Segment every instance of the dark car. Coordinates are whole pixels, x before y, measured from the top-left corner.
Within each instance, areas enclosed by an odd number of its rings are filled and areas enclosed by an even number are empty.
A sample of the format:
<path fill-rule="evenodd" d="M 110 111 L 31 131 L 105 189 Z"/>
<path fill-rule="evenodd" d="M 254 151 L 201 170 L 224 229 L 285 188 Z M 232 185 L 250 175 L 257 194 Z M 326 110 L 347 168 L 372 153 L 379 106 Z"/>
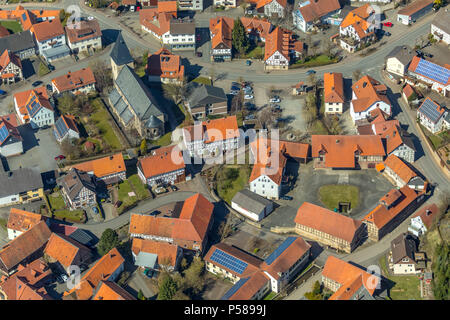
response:
<path fill-rule="evenodd" d="M 170 191 L 177 191 L 178 189 L 176 186 L 172 185 L 171 185 L 168 187 L 172 190 Z"/>
<path fill-rule="evenodd" d="M 93 208 L 92 206 L 92 212 L 93 210 L 94 214 L 99 214 L 99 212 L 98 208 L 94 206 Z"/>
<path fill-rule="evenodd" d="M 281 196 L 281 199 L 284 200 L 293 200 L 293 197 L 284 195 L 285 196 Z"/>
<path fill-rule="evenodd" d="M 64 160 L 66 157 L 63 155 L 59 155 L 54 158 L 55 160 L 56 161 L 60 160 Z"/>
<path fill-rule="evenodd" d="M 240 87 L 232 85 L 234 86 L 231 87 L 231 91 L 239 91 L 240 89 Z"/>
<path fill-rule="evenodd" d="M 432 58 L 434 56 L 432 54 L 428 53 L 424 53 L 424 57 L 425 56 L 429 58 Z"/>
<path fill-rule="evenodd" d="M 33 88 L 34 87 L 36 87 L 43 83 L 43 82 L 39 80 L 32 83 Z"/>
<path fill-rule="evenodd" d="M 54 71 L 55 69 L 55 67 L 53 65 L 49 64 L 48 66 L 49 70 Z"/>
<path fill-rule="evenodd" d="M 317 72 L 313 70 L 308 70 L 306 73 L 307 75 L 314 74 Z"/>
<path fill-rule="evenodd" d="M 47 90 L 52 91 L 53 89 L 51 84 L 47 84 L 46 86 Z"/>
<path fill-rule="evenodd" d="M 202 57 L 202 52 L 196 52 L 196 56 L 198 57 Z"/>
<path fill-rule="evenodd" d="M 391 37 L 391 33 L 389 32 L 385 32 L 384 35 L 389 37 L 390 35 Z"/>
<path fill-rule="evenodd" d="M 6 93 L 6 91 L 2 90 L 0 90 L 0 95 L 5 95 Z"/>

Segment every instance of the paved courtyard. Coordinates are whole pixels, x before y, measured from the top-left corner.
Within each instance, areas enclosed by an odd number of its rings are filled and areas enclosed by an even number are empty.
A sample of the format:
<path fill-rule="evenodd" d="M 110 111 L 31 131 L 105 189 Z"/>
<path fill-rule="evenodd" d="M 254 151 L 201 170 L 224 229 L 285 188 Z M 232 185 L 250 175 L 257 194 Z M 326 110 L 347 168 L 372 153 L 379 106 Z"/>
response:
<path fill-rule="evenodd" d="M 264 227 L 282 226 L 286 227 L 295 225 L 294 220 L 298 209 L 303 202 L 310 202 L 317 205 L 324 206 L 320 200 L 318 195 L 319 188 L 324 185 L 335 184 L 347 184 L 359 187 L 360 199 L 359 207 L 353 208 L 351 215 L 352 218 L 360 220 L 372 209 L 376 206 L 380 198 L 394 187 L 381 175 L 375 170 L 361 170 L 355 171 L 347 170 L 343 171 L 319 170 L 314 170 L 312 161 L 306 165 L 300 165 L 297 181 L 295 187 L 287 193 L 295 199 L 290 201 L 286 200 L 280 200 L 276 202 L 281 206 L 262 221 Z M 290 163 L 288 169 L 296 166 Z"/>

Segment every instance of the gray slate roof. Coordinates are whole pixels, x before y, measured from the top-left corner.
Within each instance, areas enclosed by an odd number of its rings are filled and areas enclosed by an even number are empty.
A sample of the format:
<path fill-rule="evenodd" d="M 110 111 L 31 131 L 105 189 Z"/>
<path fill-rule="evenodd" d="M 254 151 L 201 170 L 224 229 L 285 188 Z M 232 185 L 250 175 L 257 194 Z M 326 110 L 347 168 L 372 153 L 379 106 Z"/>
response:
<path fill-rule="evenodd" d="M 416 54 L 414 50 L 408 46 L 404 45 L 400 46 L 396 46 L 386 57 L 386 59 L 391 57 L 395 57 L 396 58 L 404 65 L 406 65 L 411 62 L 412 59 Z"/>
<path fill-rule="evenodd" d="M 116 41 L 112 50 L 110 54 L 110 56 L 117 65 L 124 65 L 134 61 L 126 44 L 121 34 L 120 30 L 116 40 Z"/>
<path fill-rule="evenodd" d="M 28 29 L 27 31 L 25 31 L 13 34 L 0 38 L 0 52 L 3 53 L 7 49 L 8 49 L 15 53 L 30 49 L 36 47 L 32 37 L 31 33 Z"/>
<path fill-rule="evenodd" d="M 201 86 L 194 88 L 188 100 L 191 108 L 204 105 L 216 103 L 225 102 L 228 100 L 223 89 L 221 88 L 211 86 L 207 85 L 201 85 Z"/>
<path fill-rule="evenodd" d="M 448 9 L 441 9 L 443 10 L 439 10 L 439 11 L 431 23 L 448 34 L 450 34 L 450 13 L 446 10 Z"/>
<path fill-rule="evenodd" d="M 271 201 L 247 189 L 243 189 L 237 193 L 232 199 L 232 203 L 233 202 L 249 210 L 258 213 L 265 209 L 264 208 L 272 203 Z"/>
<path fill-rule="evenodd" d="M 39 167 L 34 167 L 32 168 L 23 168 L 6 172 L 0 172 L 0 198 L 36 189 L 43 188 L 43 183 Z"/>
<path fill-rule="evenodd" d="M 57 179 L 58 186 L 59 185 L 66 190 L 66 194 L 70 197 L 71 201 L 75 199 L 83 188 L 83 187 L 95 192 L 95 186 L 94 182 L 92 178 L 88 173 L 72 168 L 67 173 L 67 174 Z"/>
<path fill-rule="evenodd" d="M 194 35 L 195 33 L 195 21 L 192 19 L 174 19 L 170 21 L 170 34 L 173 35 L 183 35 L 185 34 L 190 35 Z"/>
<path fill-rule="evenodd" d="M 139 77 L 126 65 L 120 72 L 115 82 L 135 113 L 141 121 L 148 120 L 152 114 L 156 117 L 161 116 L 163 113 L 158 105 L 158 103 L 150 91 Z"/>
<path fill-rule="evenodd" d="M 396 238 L 391 242 L 392 259 L 394 264 L 401 262 L 402 258 L 408 257 L 412 261 L 414 261 L 414 255 L 416 251 L 416 246 L 414 241 L 407 233 L 402 233 Z"/>

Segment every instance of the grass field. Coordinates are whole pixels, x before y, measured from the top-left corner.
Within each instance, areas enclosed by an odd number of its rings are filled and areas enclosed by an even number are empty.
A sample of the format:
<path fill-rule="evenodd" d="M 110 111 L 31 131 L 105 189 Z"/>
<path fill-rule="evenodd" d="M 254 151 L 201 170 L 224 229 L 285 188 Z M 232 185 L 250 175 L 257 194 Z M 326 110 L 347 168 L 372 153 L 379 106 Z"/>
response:
<path fill-rule="evenodd" d="M 41 62 L 40 62 L 39 66 L 38 75 L 41 77 L 51 72 L 50 71 L 50 70 L 45 63 Z"/>
<path fill-rule="evenodd" d="M 200 76 L 196 78 L 191 81 L 196 82 L 201 84 L 212 85 L 211 80 L 209 78 Z"/>
<path fill-rule="evenodd" d="M 167 133 L 158 139 L 156 140 L 151 141 L 151 144 L 163 147 L 166 146 L 170 145 L 172 141 L 171 139 L 172 135 L 172 132 L 169 132 Z"/>
<path fill-rule="evenodd" d="M 222 170 L 219 170 L 216 177 L 217 185 L 217 191 L 219 196 L 223 199 L 229 204 L 231 204 L 231 200 L 238 191 L 242 190 L 247 183 L 251 172 L 250 166 L 246 165 L 230 165 L 222 167 Z M 235 177 L 230 177 L 230 171 L 237 170 L 239 176 Z"/>
<path fill-rule="evenodd" d="M 316 120 L 311 127 L 310 132 L 311 134 L 320 135 L 328 135 L 328 131 L 327 129 L 324 125 L 321 120 L 317 119 Z"/>
<path fill-rule="evenodd" d="M 96 125 L 100 131 L 100 133 L 105 142 L 114 150 L 121 150 L 122 146 L 119 139 L 116 134 L 110 122 L 110 116 L 102 102 L 98 98 L 91 102 L 94 109 L 94 111 L 90 116 L 92 120 L 96 123 Z"/>
<path fill-rule="evenodd" d="M 319 55 L 311 59 L 306 58 L 305 60 L 300 60 L 291 66 L 295 68 L 304 67 L 309 67 L 320 66 L 337 63 L 339 59 L 335 58 L 330 58 L 329 56 L 325 55 Z"/>
<path fill-rule="evenodd" d="M 52 210 L 57 210 L 64 209 L 66 206 L 64 200 L 62 196 L 59 192 L 51 194 L 48 197 L 49 203 L 51 207 Z"/>
<path fill-rule="evenodd" d="M 0 218 L 0 227 L 4 229 L 4 230 L 8 229 L 6 228 L 7 222 L 7 220 L 2 218 Z"/>
<path fill-rule="evenodd" d="M 150 196 L 149 191 L 146 186 L 147 185 L 144 185 L 137 174 L 134 174 L 128 178 L 129 182 L 132 184 L 133 188 L 139 199 L 144 199 Z"/>
<path fill-rule="evenodd" d="M 134 204 L 138 201 L 137 191 L 135 192 L 137 196 L 131 197 L 127 194 L 133 191 L 132 187 L 129 181 L 125 180 L 118 185 L 118 195 L 119 201 L 123 201 L 121 205 L 118 209 L 118 213 L 120 214 L 130 206 Z"/>
<path fill-rule="evenodd" d="M 409 276 L 391 276 L 387 271 L 386 258 L 384 255 L 379 261 L 379 263 L 383 272 L 383 276 L 396 284 L 390 289 L 390 296 L 392 300 L 422 300 L 420 296 L 420 282 L 417 276 L 413 275 Z"/>
<path fill-rule="evenodd" d="M 319 191 L 319 195 L 320 199 L 328 209 L 332 210 L 335 208 L 339 208 L 339 202 L 351 202 L 351 209 L 357 208 L 359 204 L 359 190 L 356 186 L 348 185 L 344 185 L 327 185 L 320 187 Z"/>
<path fill-rule="evenodd" d="M 17 21 L 0 21 L 0 25 L 4 26 L 4 27 L 10 31 L 10 33 L 15 33 L 23 31 L 21 24 Z"/>
<path fill-rule="evenodd" d="M 66 219 L 75 222 L 82 222 L 84 217 L 84 210 L 72 210 L 66 209 L 66 205 L 62 196 L 59 192 L 51 194 L 47 197 L 53 213 L 54 217 L 61 220 Z"/>
<path fill-rule="evenodd" d="M 275 297 L 276 293 L 272 291 L 268 293 L 263 299 L 264 300 L 271 300 Z"/>
<path fill-rule="evenodd" d="M 253 50 L 249 51 L 243 58 L 247 58 L 262 59 L 264 56 L 264 47 L 262 47 L 256 46 Z"/>

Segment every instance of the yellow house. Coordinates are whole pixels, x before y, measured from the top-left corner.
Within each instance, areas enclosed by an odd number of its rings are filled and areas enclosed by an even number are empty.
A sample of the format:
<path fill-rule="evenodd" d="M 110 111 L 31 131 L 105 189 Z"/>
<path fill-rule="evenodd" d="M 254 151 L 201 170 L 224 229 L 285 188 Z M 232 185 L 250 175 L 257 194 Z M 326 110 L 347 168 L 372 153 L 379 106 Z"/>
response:
<path fill-rule="evenodd" d="M 42 199 L 44 195 L 43 184 L 41 174 L 39 168 L 35 167 L 33 168 L 22 168 L 15 170 L 0 173 L 0 206 L 8 206 L 14 204 L 26 203 Z"/>

